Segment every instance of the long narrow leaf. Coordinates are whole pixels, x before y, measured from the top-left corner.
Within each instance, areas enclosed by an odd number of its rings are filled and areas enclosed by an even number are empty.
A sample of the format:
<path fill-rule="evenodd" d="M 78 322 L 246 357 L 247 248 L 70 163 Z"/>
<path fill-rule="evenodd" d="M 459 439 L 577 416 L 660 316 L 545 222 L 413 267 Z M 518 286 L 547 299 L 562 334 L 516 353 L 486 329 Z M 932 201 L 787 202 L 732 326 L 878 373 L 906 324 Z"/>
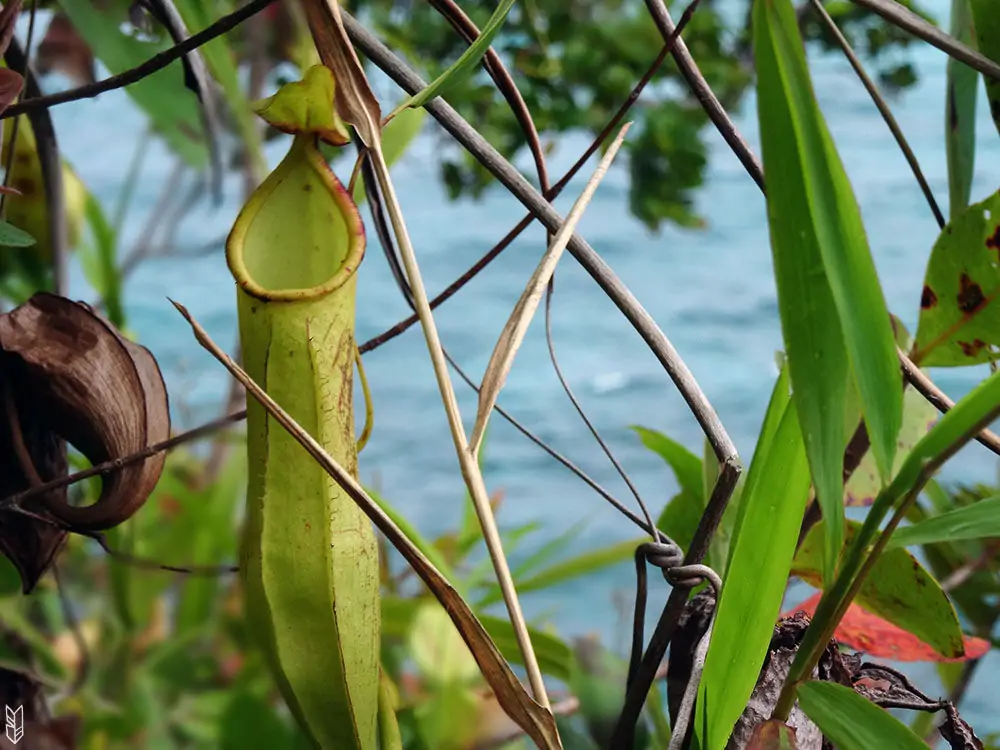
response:
<path fill-rule="evenodd" d="M 969 205 L 975 158 L 975 118 L 978 95 L 978 76 L 977 71 L 950 57 L 947 64 L 946 121 L 945 135 L 949 189 L 949 216 L 952 221 Z M 951 0 L 951 34 L 959 41 L 974 48 L 975 44 L 973 20 L 970 8 L 970 0 Z"/>
<path fill-rule="evenodd" d="M 911 730 L 885 710 L 867 700 L 850 688 L 835 683 L 812 681 L 801 686 L 799 690 L 799 703 L 803 710 L 816 724 L 827 738 L 840 750 L 871 750 L 875 748 L 892 748 L 896 750 L 927 750 L 927 745 Z"/>
<path fill-rule="evenodd" d="M 742 515 L 721 595 L 696 707 L 695 725 L 702 734 L 699 738 L 702 750 L 721 750 L 726 747 L 734 725 L 744 710 L 759 676 L 779 613 L 806 503 L 810 481 L 808 465 L 795 406 L 776 390 L 785 386 L 785 379 L 779 379 L 772 402 L 773 410 L 783 412 L 769 445 L 755 454 L 741 502 Z M 765 424 L 773 421 L 770 408 Z"/>
<path fill-rule="evenodd" d="M 398 107 L 397 111 L 406 107 L 420 107 L 441 94 L 456 83 L 481 60 L 486 53 L 493 39 L 500 30 L 515 0 L 502 0 L 473 44 L 445 71 L 418 93 L 410 97 Z"/>
<path fill-rule="evenodd" d="M 857 202 L 815 99 L 791 0 L 756 0 L 754 8 L 754 45 L 758 76 L 759 113 L 765 171 L 769 174 L 768 211 L 782 325 L 787 347 L 795 402 L 799 412 L 817 496 L 829 524 L 830 542 L 838 545 L 842 537 L 842 458 L 845 442 L 843 421 L 830 417 L 844 412 L 848 375 L 854 376 L 874 454 L 884 481 L 890 477 L 898 432 L 902 421 L 902 387 L 889 315 L 869 250 Z M 827 560 L 827 580 L 834 574 L 836 559 Z"/>
<path fill-rule="evenodd" d="M 910 526 L 901 528 L 895 531 L 888 544 L 888 548 L 904 547 L 950 541 L 955 541 L 993 537 L 1000 537 L 1000 497 L 993 497 L 925 520 Z"/>

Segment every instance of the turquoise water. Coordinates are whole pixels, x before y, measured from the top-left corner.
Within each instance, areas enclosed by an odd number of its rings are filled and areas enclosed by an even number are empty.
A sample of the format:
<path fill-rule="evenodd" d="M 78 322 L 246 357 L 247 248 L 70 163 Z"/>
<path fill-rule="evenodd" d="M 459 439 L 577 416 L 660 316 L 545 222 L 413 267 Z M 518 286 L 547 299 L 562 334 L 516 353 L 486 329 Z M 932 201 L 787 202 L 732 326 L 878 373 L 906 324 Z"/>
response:
<path fill-rule="evenodd" d="M 711 167 L 697 204 L 709 227 L 697 233 L 668 228 L 654 236 L 628 214 L 625 170 L 612 169 L 580 224 L 580 231 L 636 294 L 683 356 L 748 463 L 776 372 L 774 358 L 780 339 L 763 198 L 713 130 Z M 702 440 L 697 425 L 656 360 L 594 283 L 568 254 L 559 267 L 552 325 L 563 368 L 588 411 L 655 513 L 677 488 L 661 460 L 643 449 L 628 427 L 637 423 L 660 430 L 699 451 Z M 219 208 L 200 207 L 174 228 L 178 254 L 215 242 L 215 251 L 189 259 L 151 259 L 136 271 L 126 298 L 131 325 L 158 358 L 168 377 L 176 421 L 188 426 L 215 416 L 228 389 L 227 373 L 198 347 L 166 296 L 184 303 L 222 346 L 231 347 L 236 337 L 234 289 L 222 256 L 222 240 L 240 205 L 240 180 L 234 176 L 226 182 L 226 202 Z M 375 433 L 361 460 L 361 473 L 428 535 L 445 531 L 460 518 L 463 486 L 423 340 L 416 327 L 365 358 L 375 404 Z M 937 228 L 903 158 L 860 84 L 841 58 L 813 58 L 818 94 L 860 203 L 875 259 L 891 309 L 911 327 L 915 324 L 922 276 Z M 485 461 L 486 484 L 504 493 L 501 526 L 538 522 L 541 541 L 586 518 L 587 524 L 568 549 L 578 552 L 638 536 L 635 529 L 576 479 L 498 417 L 492 420 Z M 439 135 L 429 130 L 393 171 L 426 282 L 433 295 L 470 265 L 523 216 L 519 204 L 498 188 L 480 202 L 448 203 L 435 175 Z M 544 234 L 535 227 L 436 315 L 443 342 L 471 375 L 480 377 L 502 326 L 544 248 Z M 540 318 L 530 329 L 499 402 L 625 501 L 628 493 L 571 408 L 549 365 Z M 89 187 L 110 207 L 122 187 L 129 153 L 144 131 L 143 120 L 120 91 L 53 110 L 63 149 Z M 619 609 L 634 596 L 631 564 L 623 564 L 558 591 L 524 595 L 527 614 L 554 622 L 566 636 L 596 631 L 620 645 L 626 636 Z M 914 53 L 921 83 L 892 104 L 944 210 L 948 195 L 943 139 L 945 56 L 930 47 Z M 408 314 L 374 239 L 359 279 L 358 335 L 363 341 Z M 147 159 L 127 233 L 135 238 L 173 170 L 172 159 L 157 146 Z M 998 188 L 1000 139 L 981 105 L 975 200 Z M 987 699 L 995 653 L 979 671 L 964 712 L 981 733 L 1000 730 L 1000 722 Z M 988 481 L 997 475 L 997 461 L 973 445 L 945 470 L 947 480 Z M 942 371 L 932 373 L 950 395 L 960 396 L 982 377 L 983 371 Z M 584 137 L 561 138 L 550 165 L 560 175 L 587 145 Z M 760 151 L 752 96 L 735 119 L 751 145 Z M 456 384 L 468 427 L 475 410 L 474 394 Z M 556 204 L 565 212 L 583 185 L 591 165 Z M 93 296 L 75 268 L 71 291 L 78 298 Z M 914 667 L 931 691 L 935 690 L 930 667 Z M 788 603 L 802 600 L 809 592 L 797 588 Z M 285 146 L 278 144 L 269 154 L 274 164 Z M 946 3 L 928 4 L 944 18 Z"/>

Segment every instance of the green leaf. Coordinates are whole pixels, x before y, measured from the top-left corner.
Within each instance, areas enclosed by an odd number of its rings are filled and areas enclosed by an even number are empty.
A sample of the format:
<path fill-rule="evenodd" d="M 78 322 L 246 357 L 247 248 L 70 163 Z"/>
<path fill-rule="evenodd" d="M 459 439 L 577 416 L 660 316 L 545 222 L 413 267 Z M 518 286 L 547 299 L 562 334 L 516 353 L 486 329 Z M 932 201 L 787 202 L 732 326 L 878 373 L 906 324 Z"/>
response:
<path fill-rule="evenodd" d="M 904 389 L 904 403 L 903 422 L 897 441 L 897 451 L 894 463 L 894 474 L 899 471 L 913 447 L 927 434 L 939 418 L 939 411 L 911 386 Z M 868 451 L 845 486 L 845 504 L 849 506 L 867 506 L 871 504 L 881 489 L 881 484 L 872 454 Z"/>
<path fill-rule="evenodd" d="M 685 490 L 672 497 L 656 520 L 657 528 L 669 537 L 684 550 L 689 546 L 704 510 L 704 504 L 700 497 L 695 496 Z M 705 561 L 709 566 L 715 568 L 711 561 Z"/>
<path fill-rule="evenodd" d="M 682 490 L 696 497 L 701 497 L 703 493 L 702 461 L 694 454 L 683 446 L 667 436 L 657 431 L 639 426 L 634 425 L 630 428 L 636 432 L 644 446 L 658 455 L 670 466 Z"/>
<path fill-rule="evenodd" d="M 375 502 L 392 520 L 420 551 L 456 589 L 460 590 L 461 581 L 439 550 L 425 539 L 414 526 L 377 492 L 370 488 L 365 488 Z"/>
<path fill-rule="evenodd" d="M 513 5 L 514 0 L 500 0 L 496 9 L 473 44 L 443 73 L 418 93 L 410 97 L 397 108 L 397 112 L 405 107 L 421 107 L 462 80 L 482 58 L 488 50 L 492 40 L 499 31 L 508 13 Z"/>
<path fill-rule="evenodd" d="M 962 633 L 956 612 L 949 599 L 938 583 L 906 549 L 897 547 L 884 550 L 860 586 L 855 602 L 868 611 L 915 635 L 945 657 L 960 657 L 964 652 Z M 825 556 L 825 536 L 820 522 L 808 534 L 795 557 L 791 573 L 817 587 L 821 586 L 820 565 Z M 845 545 L 853 541 L 861 527 L 860 522 L 848 522 Z"/>
<path fill-rule="evenodd" d="M 397 113 L 388 123 L 383 130 L 382 135 L 383 153 L 387 166 L 392 167 L 403 155 L 422 130 L 426 116 L 426 110 L 422 108 L 408 108 Z M 356 181 L 353 196 L 354 200 L 359 206 L 366 198 L 364 181 L 360 179 Z"/>
<path fill-rule="evenodd" d="M 100 203 L 88 189 L 84 204 L 84 212 L 90 231 L 90 242 L 81 245 L 77 253 L 85 278 L 103 299 L 109 320 L 120 328 L 124 327 L 126 320 L 122 301 L 121 278 L 116 262 L 117 235 L 107 219 Z"/>
<path fill-rule="evenodd" d="M 929 367 L 964 366 L 997 360 L 1000 341 L 1000 306 L 992 303 L 1000 289 L 1000 193 L 994 193 L 985 200 L 970 206 L 949 222 L 934 244 L 928 264 L 920 304 L 921 309 L 912 359 L 920 365 Z"/>
<path fill-rule="evenodd" d="M 221 86 L 224 96 L 219 98 L 225 102 L 233 115 L 242 146 L 247 150 L 260 175 L 267 173 L 267 163 L 262 148 L 260 132 L 257 128 L 245 88 L 241 83 L 235 54 L 226 36 L 222 34 L 199 47 L 199 52 L 203 57 L 208 71 Z M 201 0 L 173 0 L 187 28 L 192 34 L 211 25 L 216 19 L 212 13 L 219 7 Z"/>
<path fill-rule="evenodd" d="M 852 689 L 835 683 L 811 681 L 800 686 L 798 693 L 799 706 L 839 750 L 871 750 L 875 748 L 892 748 L 896 750 L 927 750 L 927 745 L 905 725 L 884 710 L 859 695 Z"/>
<path fill-rule="evenodd" d="M 982 54 L 995 62 L 1000 62 L 1000 4 L 995 0 L 969 0 L 975 27 L 976 46 Z M 984 82 L 993 120 L 1000 133 L 1000 81 L 984 75 Z"/>
<path fill-rule="evenodd" d="M 220 750 L 241 750 L 251 747 L 262 747 L 276 748 L 289 746 L 292 733 L 289 726 L 281 720 L 273 707 L 260 697 L 246 690 L 241 690 L 233 694 L 221 718 L 221 727 Z"/>
<path fill-rule="evenodd" d="M 948 171 L 950 217 L 953 221 L 969 204 L 975 161 L 975 118 L 978 94 L 978 73 L 967 65 L 949 56 L 947 66 L 946 120 L 945 137 Z M 970 47 L 975 49 L 974 29 L 969 0 L 951 0 L 951 36 Z"/>
<path fill-rule="evenodd" d="M 888 549 L 930 544 L 947 541 L 954 541 L 995 537 L 1000 537 L 1000 496 L 988 499 L 935 516 L 910 526 L 898 528 L 893 534 L 888 544 Z"/>
<path fill-rule="evenodd" d="M 21 248 L 33 246 L 36 241 L 32 236 L 23 230 L 4 220 L 0 220 L 0 246 L 15 248 Z"/>
<path fill-rule="evenodd" d="M 630 540 L 587 552 L 553 565 L 532 576 L 517 582 L 517 589 L 519 593 L 546 589 L 579 577 L 590 574 L 598 570 L 634 559 L 635 548 L 644 540 Z M 483 608 L 502 600 L 502 594 L 498 585 L 492 584 L 477 603 L 477 607 Z"/>
<path fill-rule="evenodd" d="M 780 313 L 796 403 L 817 497 L 828 523 L 831 547 L 838 550 L 842 535 L 842 460 L 845 441 L 843 422 L 828 415 L 844 413 L 847 377 L 853 373 L 875 457 L 883 479 L 889 477 L 902 416 L 902 387 L 890 320 L 867 243 L 860 213 L 843 167 L 815 99 L 791 0 L 755 0 L 753 24 L 759 115 L 765 173 L 769 175 L 767 205 Z M 832 559 L 824 577 L 833 580 Z"/>
<path fill-rule="evenodd" d="M 569 646 L 556 636 L 529 626 L 528 631 L 542 672 L 559 680 L 568 680 L 572 667 L 572 652 Z M 406 638 L 412 626 L 421 603 L 421 599 L 406 599 L 394 596 L 382 596 L 381 603 L 383 637 Z M 508 620 L 490 615 L 479 613 L 477 617 L 496 644 L 502 655 L 512 663 L 523 666 L 523 657 L 512 626 Z"/>
<path fill-rule="evenodd" d="M 198 111 L 199 104 L 195 95 L 185 87 L 181 65 L 171 65 L 123 89 L 150 119 L 155 132 L 166 141 L 168 147 L 193 168 L 206 166 L 208 159 L 207 147 L 202 137 L 203 129 Z M 149 58 L 171 46 L 170 40 L 143 41 L 122 31 L 121 20 L 128 18 L 128 0 L 114 0 L 98 5 L 89 0 L 60 0 L 60 6 L 89 47 L 114 76 L 145 62 Z"/>
<path fill-rule="evenodd" d="M 770 449 L 778 429 L 788 408 L 791 396 L 789 388 L 790 380 L 788 367 L 786 362 L 782 367 L 776 380 L 750 464 L 751 468 L 759 462 L 763 462 Z M 738 539 L 746 511 L 746 505 L 741 501 L 735 524 L 733 538 Z M 746 477 L 742 491 L 742 497 L 748 497 L 752 489 L 752 482 L 756 482 L 759 473 L 751 471 Z M 732 563 L 733 546 L 730 546 L 726 569 L 728 571 Z"/>
<path fill-rule="evenodd" d="M 741 515 L 721 595 L 696 707 L 695 727 L 707 726 L 707 734 L 699 737 L 703 750 L 722 750 L 754 689 L 769 646 L 787 584 L 788 576 L 809 491 L 809 471 L 795 405 L 787 400 L 786 381 L 783 377 L 778 380 L 765 421 L 764 435 L 780 413 L 780 421 L 768 443 L 757 448 L 741 501 Z"/>

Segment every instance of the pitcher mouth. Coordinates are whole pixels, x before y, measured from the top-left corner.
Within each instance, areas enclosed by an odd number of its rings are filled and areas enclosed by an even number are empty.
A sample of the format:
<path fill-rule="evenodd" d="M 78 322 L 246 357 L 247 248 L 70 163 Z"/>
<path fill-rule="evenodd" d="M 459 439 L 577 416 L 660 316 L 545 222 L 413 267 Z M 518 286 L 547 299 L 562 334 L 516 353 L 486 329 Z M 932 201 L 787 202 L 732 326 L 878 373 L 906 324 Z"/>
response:
<path fill-rule="evenodd" d="M 248 294 L 263 301 L 291 302 L 311 300 L 327 295 L 344 285 L 356 272 L 364 256 L 366 240 L 363 223 L 357 207 L 350 195 L 331 170 L 316 146 L 316 135 L 300 135 L 295 137 L 291 148 L 282 161 L 254 193 L 241 211 L 226 241 L 227 264 L 238 286 Z M 322 243 L 334 257 L 323 255 L 320 264 L 330 263 L 331 269 L 317 268 L 303 270 L 311 260 L 300 255 L 306 251 L 296 245 L 294 240 L 283 242 L 278 231 L 274 240 L 258 247 L 253 243 L 249 249 L 246 241 L 267 202 L 280 189 L 294 189 L 287 181 L 294 179 L 293 171 L 304 168 L 310 169 L 333 200 L 334 210 L 342 223 L 332 229 Z M 315 283 L 290 285 L 283 283 L 286 277 L 298 276 L 308 281 L 313 273 L 316 277 Z M 292 211 L 281 217 L 291 228 L 299 218 Z M 277 283 L 268 283 L 268 276 L 277 277 Z M 313 185 L 305 184 L 304 189 L 309 192 Z M 310 262 L 317 263 L 315 254 Z"/>

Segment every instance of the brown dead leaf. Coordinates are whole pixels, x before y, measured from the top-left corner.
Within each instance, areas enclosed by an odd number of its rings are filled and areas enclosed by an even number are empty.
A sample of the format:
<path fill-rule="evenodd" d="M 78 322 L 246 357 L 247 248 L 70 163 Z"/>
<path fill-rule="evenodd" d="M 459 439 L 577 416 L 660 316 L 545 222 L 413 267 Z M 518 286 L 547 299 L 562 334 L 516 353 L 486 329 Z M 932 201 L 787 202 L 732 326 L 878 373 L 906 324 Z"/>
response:
<path fill-rule="evenodd" d="M 66 76 L 77 86 L 92 84 L 96 82 L 96 73 L 95 58 L 93 52 L 65 14 L 60 12 L 53 16 L 45 35 L 38 47 L 35 58 L 36 71 L 41 75 L 58 72 Z"/>
<path fill-rule="evenodd" d="M 0 497 L 10 496 L 40 483 L 39 477 L 52 477 L 66 475 L 67 463 L 63 441 L 43 425 L 42 404 L 36 399 L 16 398 L 15 394 L 29 392 L 30 378 L 23 363 L 19 358 L 0 352 L 0 482 Z M 53 524 L 15 512 L 0 512 L 0 550 L 19 570 L 24 594 L 31 593 L 65 542 L 66 532 Z M 49 492 L 48 502 L 65 502 L 66 487 Z"/>
<path fill-rule="evenodd" d="M 39 405 L 30 422 L 20 415 L 21 430 L 25 435 L 46 434 L 63 438 L 96 464 L 130 455 L 168 437 L 170 428 L 167 394 L 159 369 L 150 351 L 127 340 L 85 304 L 41 292 L 0 319 L 0 347 L 5 355 L 1 361 L 15 372 L 21 367 L 21 377 L 7 381 L 15 385 L 14 403 Z M 145 502 L 162 473 L 165 457 L 163 453 L 103 475 L 100 498 L 92 506 L 70 506 L 64 493 L 41 494 L 26 510 L 39 508 L 66 529 L 81 532 L 102 530 L 118 525 L 132 516 Z M 32 485 L 55 478 L 54 466 L 36 466 Z M 45 477 L 37 473 L 38 468 L 48 473 Z"/>

